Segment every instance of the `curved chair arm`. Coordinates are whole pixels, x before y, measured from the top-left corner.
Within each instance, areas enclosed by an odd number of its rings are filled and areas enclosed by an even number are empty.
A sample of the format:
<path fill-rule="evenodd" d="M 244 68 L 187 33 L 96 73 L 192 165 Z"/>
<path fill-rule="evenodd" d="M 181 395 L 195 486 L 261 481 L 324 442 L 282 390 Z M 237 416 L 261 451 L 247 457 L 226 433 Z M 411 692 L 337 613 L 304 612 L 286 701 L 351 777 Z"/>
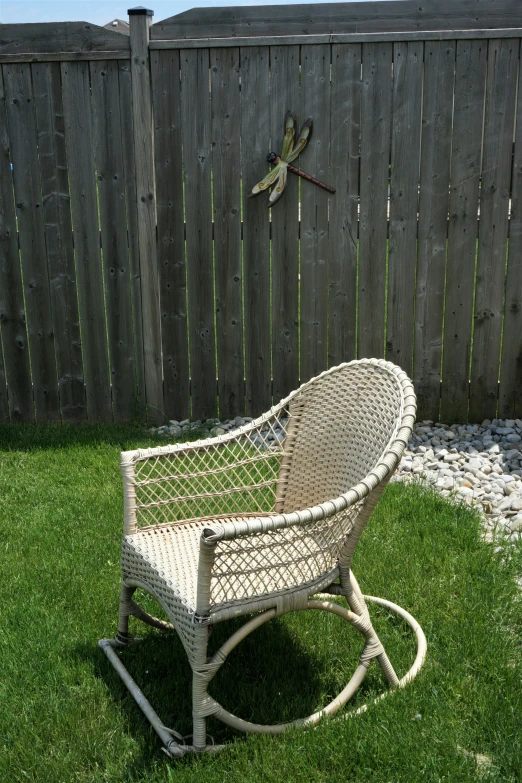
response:
<path fill-rule="evenodd" d="M 176 494 L 184 477 L 205 482 L 209 491 L 199 489 L 203 494 L 199 499 L 197 490 L 190 501 L 191 490 L 186 494 L 184 519 L 199 518 L 214 515 L 205 510 L 205 492 L 207 500 L 213 495 L 217 496 L 252 491 L 259 494 L 261 488 L 270 485 L 276 486 L 279 468 L 267 468 L 264 478 L 258 471 L 249 472 L 249 465 L 268 464 L 273 457 L 283 456 L 283 444 L 278 440 L 265 443 L 266 448 L 256 453 L 256 441 L 263 441 L 274 429 L 275 424 L 290 415 L 283 401 L 265 414 L 231 432 L 217 436 L 187 443 L 167 445 L 121 453 L 120 464 L 124 487 L 125 523 L 125 535 L 133 534 L 138 530 L 140 513 L 145 520 L 144 525 L 155 524 L 157 520 L 147 521 L 147 516 L 152 517 L 145 509 L 170 505 L 171 509 L 177 506 Z M 269 505 L 257 503 L 253 506 L 251 515 L 274 511 L 273 504 Z M 153 464 L 155 460 L 160 463 L 148 473 L 147 463 Z M 231 456 L 221 460 L 220 453 L 228 450 Z M 215 492 L 208 487 L 215 479 L 217 488 Z M 150 497 L 146 497 L 146 484 L 151 488 Z M 223 482 L 228 473 L 228 486 L 224 487 Z M 161 520 L 175 523 L 176 515 L 170 520 Z M 241 466 L 247 468 L 241 475 Z"/>
<path fill-rule="evenodd" d="M 405 413 L 402 420 L 402 426 L 398 431 L 392 443 L 373 470 L 359 483 L 337 498 L 319 504 L 315 506 L 285 514 L 276 514 L 263 517 L 250 517 L 237 522 L 219 522 L 206 526 L 202 533 L 202 543 L 211 547 L 219 541 L 229 540 L 243 536 L 260 534 L 292 526 L 312 523 L 329 517 L 360 501 L 376 488 L 380 483 L 387 480 L 395 470 L 407 444 L 413 428 L 415 418 L 413 414 Z"/>

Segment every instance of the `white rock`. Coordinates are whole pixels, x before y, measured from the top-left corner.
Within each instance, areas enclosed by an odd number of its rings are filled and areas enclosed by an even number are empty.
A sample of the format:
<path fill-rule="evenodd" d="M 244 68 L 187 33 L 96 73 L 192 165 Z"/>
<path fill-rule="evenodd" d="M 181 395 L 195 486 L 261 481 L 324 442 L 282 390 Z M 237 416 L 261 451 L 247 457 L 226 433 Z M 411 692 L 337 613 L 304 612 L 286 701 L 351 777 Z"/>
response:
<path fill-rule="evenodd" d="M 508 527 L 509 527 L 511 531 L 518 531 L 522 529 L 522 514 L 517 514 L 517 515 L 511 518 L 508 523 Z"/>
<path fill-rule="evenodd" d="M 465 487 L 459 487 L 457 491 L 459 494 L 465 497 L 473 497 L 473 491 L 471 488 Z"/>
<path fill-rule="evenodd" d="M 522 510 L 522 497 L 517 494 L 511 497 L 511 502 L 510 506 L 511 510 L 518 511 Z"/>
<path fill-rule="evenodd" d="M 499 511 L 505 511 L 511 508 L 511 504 L 512 500 L 510 497 L 507 497 L 502 500 L 498 506 Z"/>

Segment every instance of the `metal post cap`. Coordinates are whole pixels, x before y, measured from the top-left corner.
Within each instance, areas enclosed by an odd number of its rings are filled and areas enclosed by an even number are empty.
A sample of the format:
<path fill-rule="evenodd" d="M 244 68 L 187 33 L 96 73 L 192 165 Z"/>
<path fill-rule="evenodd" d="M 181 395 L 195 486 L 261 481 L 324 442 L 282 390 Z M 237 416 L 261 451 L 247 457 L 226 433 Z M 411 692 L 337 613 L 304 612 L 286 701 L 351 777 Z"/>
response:
<path fill-rule="evenodd" d="M 129 9 L 127 12 L 129 16 L 140 15 L 153 16 L 154 14 L 153 10 L 140 6 L 133 8 Z"/>

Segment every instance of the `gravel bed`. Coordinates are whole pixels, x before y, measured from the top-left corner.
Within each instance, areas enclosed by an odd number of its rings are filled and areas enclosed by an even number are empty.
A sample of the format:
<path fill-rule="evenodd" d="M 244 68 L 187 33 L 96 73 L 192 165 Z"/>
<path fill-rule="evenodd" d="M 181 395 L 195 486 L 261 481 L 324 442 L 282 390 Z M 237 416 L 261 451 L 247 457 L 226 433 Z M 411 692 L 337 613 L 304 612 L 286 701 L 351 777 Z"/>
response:
<path fill-rule="evenodd" d="M 426 420 L 417 424 L 393 480 L 407 482 L 415 480 L 430 484 L 438 489 L 442 495 L 476 507 L 482 512 L 488 537 L 500 532 L 514 539 L 522 538 L 522 419 L 486 419 L 479 425 L 446 425 Z M 224 434 L 253 420 L 248 417 L 239 417 L 222 421 L 218 419 L 171 421 L 166 425 L 150 431 L 173 440 L 196 430 L 203 431 L 203 437 Z M 283 440 L 284 434 L 282 427 L 276 426 L 272 432 L 258 434 L 259 445 L 268 445 L 267 441 Z"/>

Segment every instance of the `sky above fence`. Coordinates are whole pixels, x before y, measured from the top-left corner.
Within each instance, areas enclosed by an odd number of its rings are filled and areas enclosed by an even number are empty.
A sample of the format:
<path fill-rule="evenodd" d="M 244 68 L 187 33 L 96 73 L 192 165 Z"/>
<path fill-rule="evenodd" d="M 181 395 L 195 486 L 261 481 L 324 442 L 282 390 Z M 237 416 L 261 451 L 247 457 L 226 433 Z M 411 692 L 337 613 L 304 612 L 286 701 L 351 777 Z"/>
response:
<path fill-rule="evenodd" d="M 280 0 L 153 0 L 149 3 L 142 0 L 75 0 L 0 0 L 0 23 L 28 23 L 62 21 L 88 21 L 98 25 L 103 25 L 116 18 L 127 20 L 127 12 L 129 8 L 140 5 L 150 8 L 154 11 L 154 21 L 158 21 L 196 7 L 229 6 L 282 5 Z M 285 0 L 285 4 L 317 2 L 317 0 Z"/>

